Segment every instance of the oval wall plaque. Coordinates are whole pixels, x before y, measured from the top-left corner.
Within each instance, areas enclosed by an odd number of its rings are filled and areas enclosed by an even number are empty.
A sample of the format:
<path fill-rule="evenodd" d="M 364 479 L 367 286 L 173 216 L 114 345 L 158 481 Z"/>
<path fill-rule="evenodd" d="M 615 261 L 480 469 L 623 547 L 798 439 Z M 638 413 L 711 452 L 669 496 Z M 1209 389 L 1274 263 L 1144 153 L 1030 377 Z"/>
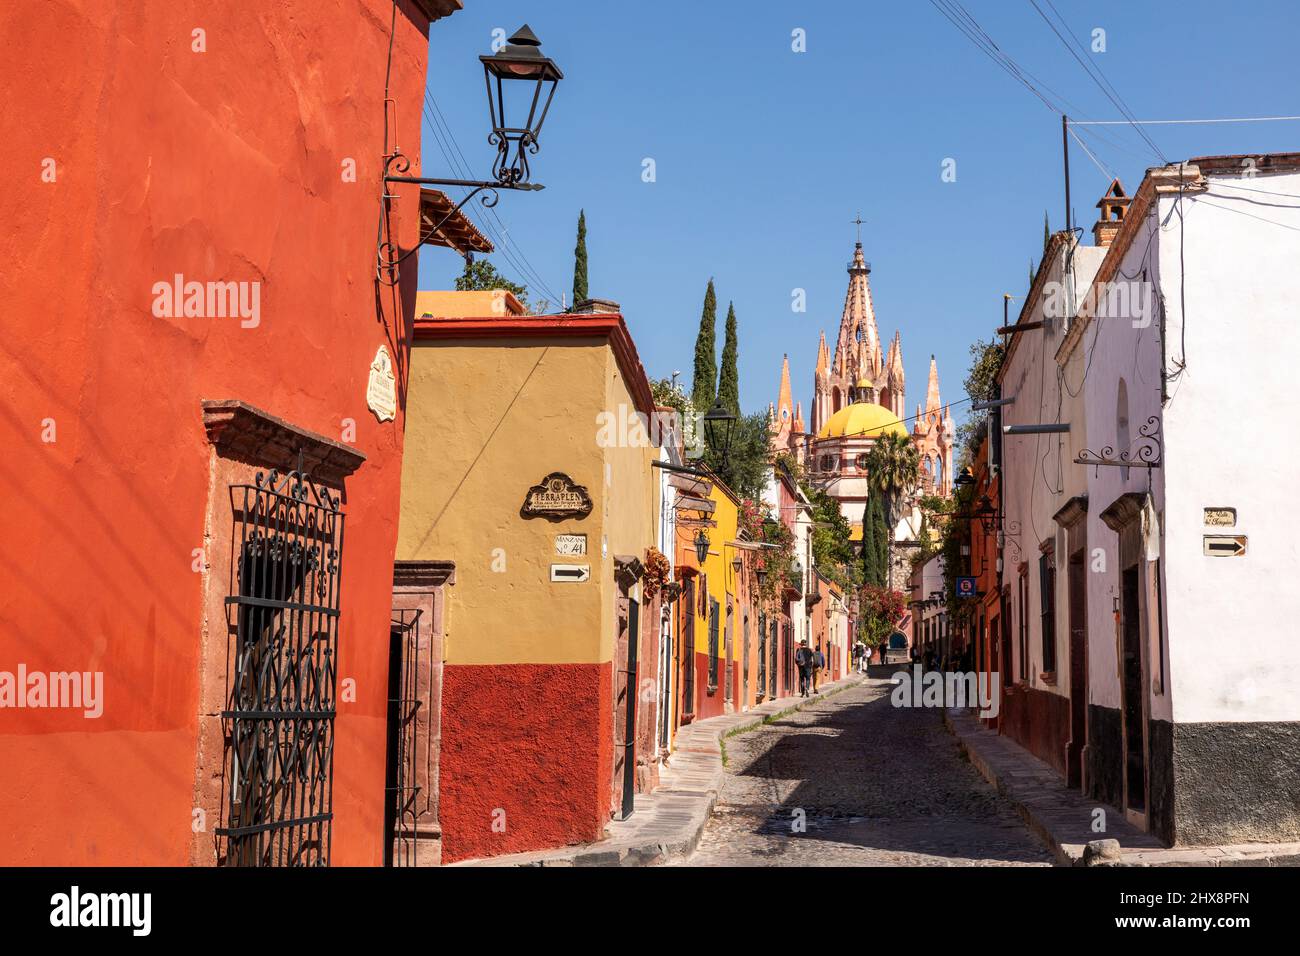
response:
<path fill-rule="evenodd" d="M 567 474 L 556 472 L 548 475 L 538 484 L 529 488 L 520 512 L 522 517 L 529 518 L 540 517 L 555 521 L 571 518 L 584 518 L 592 511 L 592 501 L 585 487 L 574 483 Z"/>

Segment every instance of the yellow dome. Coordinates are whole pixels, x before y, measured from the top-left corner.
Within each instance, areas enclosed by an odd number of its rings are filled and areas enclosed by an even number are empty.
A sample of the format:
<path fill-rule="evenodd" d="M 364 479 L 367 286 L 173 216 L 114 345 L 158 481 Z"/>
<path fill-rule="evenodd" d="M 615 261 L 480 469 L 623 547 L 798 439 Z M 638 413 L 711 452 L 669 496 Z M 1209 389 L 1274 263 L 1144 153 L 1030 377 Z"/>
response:
<path fill-rule="evenodd" d="M 879 405 L 863 402 L 849 405 L 832 415 L 818 433 L 818 438 L 855 437 L 876 437 L 888 431 L 905 437 L 909 434 L 906 428 L 894 413 Z"/>

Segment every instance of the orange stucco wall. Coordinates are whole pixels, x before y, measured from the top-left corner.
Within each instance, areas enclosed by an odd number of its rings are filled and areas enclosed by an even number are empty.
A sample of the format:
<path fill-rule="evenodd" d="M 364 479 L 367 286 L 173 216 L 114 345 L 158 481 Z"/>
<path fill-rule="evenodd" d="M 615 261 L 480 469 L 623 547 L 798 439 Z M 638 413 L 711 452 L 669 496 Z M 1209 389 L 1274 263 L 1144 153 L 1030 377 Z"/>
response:
<path fill-rule="evenodd" d="M 0 297 L 5 303 L 5 334 L 0 339 L 0 541 L 0 670 L 102 670 L 105 704 L 99 720 L 64 710 L 1 710 L 0 864 L 185 864 L 188 860 L 195 781 L 199 636 L 204 575 L 193 570 L 193 549 L 204 548 L 211 452 L 199 413 L 201 399 L 239 399 L 335 440 L 350 439 L 368 459 L 346 483 L 347 534 L 342 563 L 339 677 L 356 680 L 356 702 L 341 702 L 335 731 L 333 863 L 372 864 L 381 861 L 385 683 L 403 420 L 380 423 L 366 408 L 367 369 L 381 343 L 401 355 L 401 314 L 413 308 L 415 269 L 378 316 L 372 279 L 384 129 L 383 88 L 391 9 L 389 0 L 357 0 L 337 8 L 301 0 L 262 4 L 217 4 L 169 0 L 116 4 L 73 2 L 7 5 L 0 16 L 6 136 L 0 138 L 0 174 L 3 178 Z M 180 273 L 190 280 L 260 282 L 259 324 L 243 328 L 239 318 L 158 318 L 153 313 L 153 285 Z M 416 163 L 429 23 L 412 3 L 401 2 L 397 16 L 392 78 L 396 122 Z M 416 234 L 415 187 L 400 190 L 398 229 L 408 246 Z M 46 157 L 52 159 L 55 182 L 41 181 Z M 194 52 L 194 29 L 204 30 L 205 52 Z M 356 162 L 356 182 L 343 177 L 349 159 Z"/>

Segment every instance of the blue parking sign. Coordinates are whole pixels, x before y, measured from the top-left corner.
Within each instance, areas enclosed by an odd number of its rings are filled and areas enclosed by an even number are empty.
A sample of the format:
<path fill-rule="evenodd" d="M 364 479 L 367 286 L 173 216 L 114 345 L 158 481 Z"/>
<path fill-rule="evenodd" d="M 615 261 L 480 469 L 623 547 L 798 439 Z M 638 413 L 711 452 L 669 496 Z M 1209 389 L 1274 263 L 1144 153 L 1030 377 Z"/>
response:
<path fill-rule="evenodd" d="M 958 576 L 956 579 L 956 596 L 959 598 L 971 598 L 975 597 L 977 593 L 976 584 L 976 578 L 972 576 Z"/>

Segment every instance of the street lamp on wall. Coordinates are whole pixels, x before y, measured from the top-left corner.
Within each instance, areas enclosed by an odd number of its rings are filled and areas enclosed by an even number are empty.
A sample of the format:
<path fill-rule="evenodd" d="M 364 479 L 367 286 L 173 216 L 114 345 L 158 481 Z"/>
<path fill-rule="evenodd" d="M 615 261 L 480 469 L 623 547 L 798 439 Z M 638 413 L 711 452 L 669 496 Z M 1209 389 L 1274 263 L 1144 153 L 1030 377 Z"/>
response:
<path fill-rule="evenodd" d="M 492 125 L 489 143 L 497 147 L 498 153 L 493 166 L 493 174 L 501 185 L 517 188 L 528 182 L 530 173 L 527 156 L 538 153 L 540 133 L 562 73 L 556 64 L 542 54 L 539 39 L 526 24 L 510 37 L 505 46 L 491 56 L 479 56 L 484 68 Z M 521 125 L 520 118 L 526 109 L 527 114 Z"/>
<path fill-rule="evenodd" d="M 704 416 L 704 426 L 710 447 L 718 451 L 723 462 L 727 462 L 736 415 L 722 403 L 719 397 Z"/>
<path fill-rule="evenodd" d="M 706 560 L 711 542 L 708 536 L 704 530 L 697 531 L 694 541 L 694 547 L 700 564 L 703 564 Z"/>
<path fill-rule="evenodd" d="M 377 249 L 377 279 L 391 287 L 399 282 L 398 266 L 424 244 L 440 234 L 441 228 L 477 195 L 482 206 L 490 208 L 498 203 L 500 189 L 533 191 L 543 189 L 543 185 L 529 182 L 530 172 L 527 156 L 538 153 L 540 133 L 562 73 L 554 62 L 541 54 L 539 38 L 524 24 L 496 54 L 479 57 L 485 71 L 492 129 L 487 141 L 497 148 L 492 180 L 486 181 L 408 176 L 412 161 L 396 146 L 384 156 L 381 233 Z M 467 194 L 438 223 L 421 235 L 415 246 L 402 254 L 388 234 L 389 202 L 397 198 L 388 185 L 396 183 L 467 188 Z"/>

